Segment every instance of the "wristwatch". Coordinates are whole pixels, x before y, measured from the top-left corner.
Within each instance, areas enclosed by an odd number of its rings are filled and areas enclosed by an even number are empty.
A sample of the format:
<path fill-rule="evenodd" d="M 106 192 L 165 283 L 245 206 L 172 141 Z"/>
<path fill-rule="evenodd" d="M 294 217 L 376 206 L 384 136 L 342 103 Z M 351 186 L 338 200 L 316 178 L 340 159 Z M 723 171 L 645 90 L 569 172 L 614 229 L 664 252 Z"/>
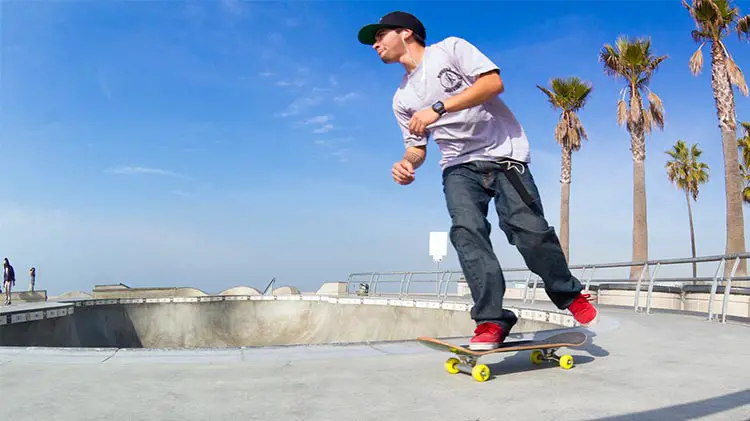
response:
<path fill-rule="evenodd" d="M 447 112 L 442 101 L 436 101 L 432 106 L 432 110 L 439 114 L 441 116 L 445 114 Z"/>

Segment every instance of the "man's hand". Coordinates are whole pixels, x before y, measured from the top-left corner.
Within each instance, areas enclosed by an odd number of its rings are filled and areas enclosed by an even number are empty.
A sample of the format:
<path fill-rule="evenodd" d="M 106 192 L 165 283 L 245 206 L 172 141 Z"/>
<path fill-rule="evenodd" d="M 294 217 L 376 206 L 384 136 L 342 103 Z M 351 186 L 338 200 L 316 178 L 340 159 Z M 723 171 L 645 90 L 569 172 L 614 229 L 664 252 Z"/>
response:
<path fill-rule="evenodd" d="M 427 107 L 415 113 L 410 120 L 408 126 L 410 133 L 421 137 L 425 136 L 427 126 L 433 123 L 439 119 L 440 115 L 431 108 L 431 107 Z"/>
<path fill-rule="evenodd" d="M 392 175 L 395 182 L 401 185 L 407 185 L 413 182 L 415 178 L 415 172 L 412 163 L 405 159 L 402 160 L 395 163 L 392 168 Z"/>

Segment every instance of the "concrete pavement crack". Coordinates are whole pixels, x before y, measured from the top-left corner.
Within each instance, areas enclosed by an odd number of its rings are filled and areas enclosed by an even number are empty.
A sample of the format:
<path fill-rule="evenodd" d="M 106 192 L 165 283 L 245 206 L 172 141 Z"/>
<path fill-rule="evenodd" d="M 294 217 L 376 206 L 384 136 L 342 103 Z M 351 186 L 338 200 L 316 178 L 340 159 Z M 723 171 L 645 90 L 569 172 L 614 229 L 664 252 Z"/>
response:
<path fill-rule="evenodd" d="M 105 359 L 101 361 L 101 363 L 105 363 L 106 362 L 110 359 L 115 356 L 115 354 L 121 349 L 119 348 L 118 348 L 109 356 L 105 358 Z"/>

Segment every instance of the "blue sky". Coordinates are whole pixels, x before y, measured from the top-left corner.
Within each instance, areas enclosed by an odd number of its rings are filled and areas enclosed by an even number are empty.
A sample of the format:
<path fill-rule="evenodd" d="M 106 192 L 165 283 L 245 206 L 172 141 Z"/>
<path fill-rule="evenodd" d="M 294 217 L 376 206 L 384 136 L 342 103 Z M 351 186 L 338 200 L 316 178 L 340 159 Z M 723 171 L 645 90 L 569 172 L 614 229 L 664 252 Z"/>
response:
<path fill-rule="evenodd" d="M 274 275 L 279 283 L 315 291 L 323 281 L 344 280 L 349 272 L 376 270 L 428 270 L 435 267 L 427 252 L 429 232 L 450 229 L 442 192 L 437 150 L 433 144 L 414 184 L 404 188 L 391 181 L 390 166 L 403 155 L 403 144 L 389 104 L 404 69 L 382 64 L 374 52 L 355 39 L 359 27 L 394 9 L 408 10 L 424 20 L 429 43 L 456 35 L 475 44 L 502 68 L 507 91 L 502 96 L 523 124 L 531 141 L 533 169 L 551 225 L 559 226 L 559 148 L 552 137 L 558 116 L 535 86 L 558 76 L 576 75 L 594 83 L 594 93 L 580 116 L 590 138 L 574 157 L 571 205 L 571 263 L 626 261 L 631 257 L 632 171 L 629 134 L 616 125 L 616 102 L 621 83 L 604 75 L 596 54 L 604 43 L 612 43 L 619 34 L 651 36 L 655 53 L 669 55 L 650 85 L 666 104 L 666 129 L 648 137 L 646 166 L 651 258 L 685 257 L 691 253 L 684 195 L 668 183 L 664 172 L 665 151 L 678 139 L 699 143 L 714 173 L 694 208 L 699 255 L 722 254 L 725 246 L 724 189 L 720 141 L 710 85 L 709 55 L 700 77 L 691 76 L 687 63 L 696 46 L 689 35 L 694 26 L 679 2 L 345 2 L 245 3 L 227 0 L 212 2 L 3 2 L 2 7 L 2 65 L 0 103 L 1 176 L 4 193 L 0 199 L 0 254 L 9 256 L 25 289 L 28 267 L 37 266 L 39 286 L 53 295 L 72 290 L 90 291 L 94 284 L 122 282 L 132 286 L 192 286 L 214 293 L 238 284 L 262 288 Z M 506 268 L 524 265 L 498 228 L 496 214 L 490 213 L 496 252 Z M 750 43 L 726 42 L 740 67 L 750 73 Z M 750 99 L 737 94 L 738 119 L 750 121 Z M 459 268 L 452 246 L 443 267 Z M 750 1 L 739 1 L 740 10 L 750 14 Z M 714 265 L 700 267 L 701 274 L 713 274 Z M 688 273 L 687 265 L 672 273 Z"/>

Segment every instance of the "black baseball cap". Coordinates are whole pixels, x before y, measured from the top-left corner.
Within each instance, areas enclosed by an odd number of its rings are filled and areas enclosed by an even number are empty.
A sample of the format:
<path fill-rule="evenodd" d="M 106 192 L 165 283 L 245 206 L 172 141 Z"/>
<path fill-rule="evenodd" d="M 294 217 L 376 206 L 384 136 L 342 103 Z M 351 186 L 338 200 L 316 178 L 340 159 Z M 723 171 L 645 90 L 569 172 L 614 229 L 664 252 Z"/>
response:
<path fill-rule="evenodd" d="M 366 25 L 360 29 L 358 36 L 359 41 L 363 44 L 372 45 L 375 43 L 375 34 L 381 29 L 387 28 L 389 29 L 402 28 L 411 30 L 424 41 L 426 38 L 426 31 L 421 21 L 411 14 L 399 11 L 394 11 L 383 16 L 378 23 Z"/>

